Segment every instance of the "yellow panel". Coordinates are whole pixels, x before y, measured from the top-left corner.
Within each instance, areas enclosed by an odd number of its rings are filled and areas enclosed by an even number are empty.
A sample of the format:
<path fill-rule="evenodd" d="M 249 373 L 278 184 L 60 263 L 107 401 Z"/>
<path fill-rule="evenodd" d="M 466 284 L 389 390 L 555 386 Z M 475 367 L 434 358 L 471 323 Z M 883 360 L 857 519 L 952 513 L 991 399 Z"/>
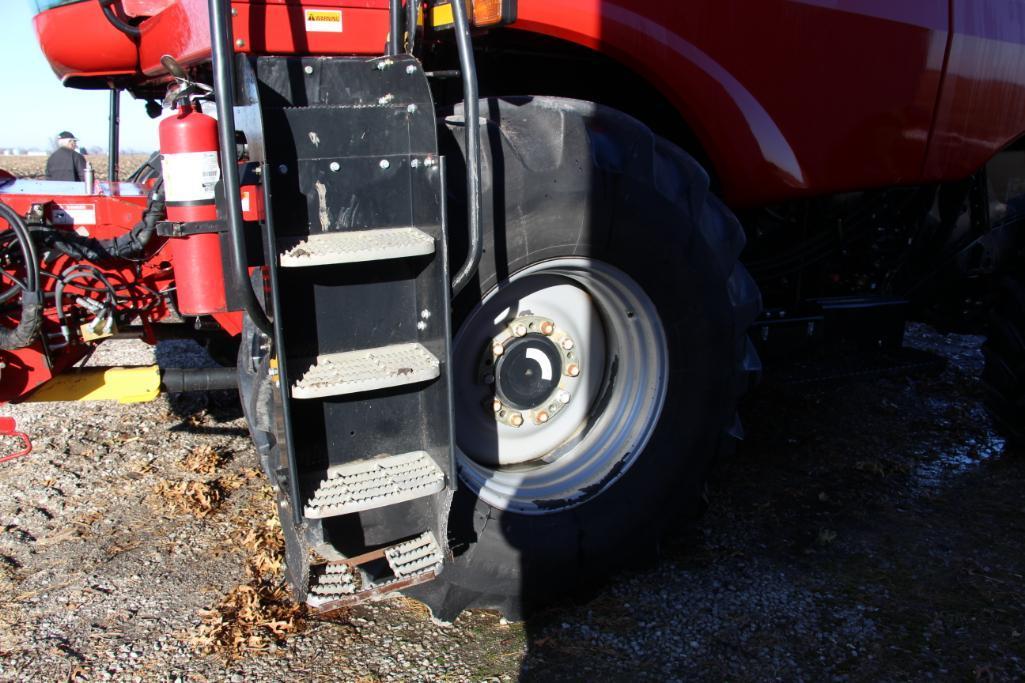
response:
<path fill-rule="evenodd" d="M 107 368 L 88 368 L 71 370 L 56 376 L 31 395 L 26 401 L 31 402 L 70 401 L 90 401 L 115 400 L 122 404 L 146 402 L 156 399 L 160 392 L 160 374 L 159 365 L 147 366 Z"/>
<path fill-rule="evenodd" d="M 451 4 L 447 3 L 442 5 L 436 5 L 431 8 L 431 25 L 436 28 L 446 26 L 450 26 L 454 24 L 454 19 L 453 10 Z"/>

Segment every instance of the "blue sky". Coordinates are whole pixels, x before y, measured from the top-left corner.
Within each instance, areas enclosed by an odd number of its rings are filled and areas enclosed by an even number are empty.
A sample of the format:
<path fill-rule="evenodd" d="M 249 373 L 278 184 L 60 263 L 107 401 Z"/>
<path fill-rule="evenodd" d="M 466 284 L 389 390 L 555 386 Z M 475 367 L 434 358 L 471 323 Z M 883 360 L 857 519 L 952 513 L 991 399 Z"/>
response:
<path fill-rule="evenodd" d="M 107 146 L 107 134 L 109 94 L 105 91 L 86 91 L 63 88 L 39 49 L 31 20 L 33 12 L 30 0 L 0 0 L 0 63 L 2 70 L 3 103 L 0 107 L 0 147 L 25 147 L 46 149 L 49 141 L 63 130 L 69 130 L 80 138 L 80 145 L 89 149 Z M 128 93 L 121 93 L 121 150 L 151 151 L 157 148 L 157 122 L 146 117 L 143 102 L 134 100 Z"/>

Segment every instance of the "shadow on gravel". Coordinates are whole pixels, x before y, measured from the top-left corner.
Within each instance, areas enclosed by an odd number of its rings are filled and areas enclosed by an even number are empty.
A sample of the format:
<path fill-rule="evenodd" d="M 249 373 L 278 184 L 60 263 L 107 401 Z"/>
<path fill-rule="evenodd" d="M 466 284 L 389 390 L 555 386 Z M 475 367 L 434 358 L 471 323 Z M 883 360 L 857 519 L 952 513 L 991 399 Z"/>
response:
<path fill-rule="evenodd" d="M 950 363 L 943 371 L 798 386 L 783 384 L 771 372 L 746 405 L 747 442 L 734 458 L 721 464 L 712 481 L 711 508 L 702 520 L 667 541 L 661 564 L 648 570 L 620 575 L 593 602 L 546 611 L 527 624 L 528 652 L 522 667 L 522 680 L 891 680 L 914 679 L 1023 680 L 1025 668 L 1025 453 L 1009 446 L 993 432 L 975 375 L 981 361 L 978 338 L 938 335 L 923 326 L 911 326 L 908 345 L 942 354 Z"/>
<path fill-rule="evenodd" d="M 170 430 L 198 434 L 232 436 L 249 436 L 245 428 L 222 426 L 243 417 L 238 391 L 211 391 L 170 395 L 168 402 L 171 412 L 182 421 Z M 197 368 L 220 367 L 201 345 L 191 340 L 169 340 L 158 343 L 155 350 L 156 362 L 162 368 Z"/>

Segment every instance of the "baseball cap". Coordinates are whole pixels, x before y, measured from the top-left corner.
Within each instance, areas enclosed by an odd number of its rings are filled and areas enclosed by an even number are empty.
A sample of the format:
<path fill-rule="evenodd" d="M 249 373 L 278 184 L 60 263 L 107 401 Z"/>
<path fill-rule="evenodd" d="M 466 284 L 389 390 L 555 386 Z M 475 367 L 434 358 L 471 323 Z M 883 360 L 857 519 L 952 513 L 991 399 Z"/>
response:
<path fill-rule="evenodd" d="M 63 131 L 58 134 L 57 139 L 62 140 L 66 139 L 73 140 L 78 140 L 71 132 L 67 131 Z"/>

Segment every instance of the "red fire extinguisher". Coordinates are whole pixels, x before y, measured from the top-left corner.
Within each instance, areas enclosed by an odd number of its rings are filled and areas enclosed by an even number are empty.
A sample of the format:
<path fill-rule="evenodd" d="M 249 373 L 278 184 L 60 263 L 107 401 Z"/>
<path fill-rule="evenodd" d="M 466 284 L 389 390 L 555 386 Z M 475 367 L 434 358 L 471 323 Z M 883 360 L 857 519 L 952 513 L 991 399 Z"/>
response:
<path fill-rule="evenodd" d="M 162 171 L 168 221 L 187 224 L 216 220 L 215 187 L 220 178 L 218 150 L 217 120 L 200 112 L 199 104 L 186 101 L 179 102 L 176 115 L 163 120 L 159 127 L 159 139 L 162 156 Z M 179 310 L 184 315 L 200 315 L 227 311 L 221 240 L 218 232 L 200 232 L 172 239 L 173 261 Z"/>

